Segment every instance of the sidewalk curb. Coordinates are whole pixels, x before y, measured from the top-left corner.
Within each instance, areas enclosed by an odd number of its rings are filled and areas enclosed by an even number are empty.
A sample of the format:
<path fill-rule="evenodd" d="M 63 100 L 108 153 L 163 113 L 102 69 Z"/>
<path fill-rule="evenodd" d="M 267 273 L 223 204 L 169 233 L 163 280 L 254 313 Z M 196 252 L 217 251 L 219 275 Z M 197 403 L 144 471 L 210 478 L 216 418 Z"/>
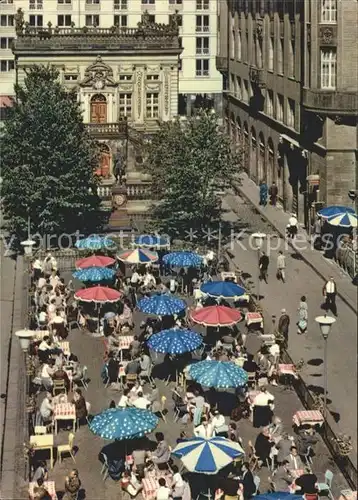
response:
<path fill-rule="evenodd" d="M 325 277 L 307 258 L 304 254 L 296 249 L 291 242 L 286 239 L 286 235 L 275 225 L 260 207 L 253 203 L 249 196 L 245 193 L 241 186 L 236 182 L 231 183 L 235 193 L 238 194 L 246 200 L 255 207 L 255 208 L 265 220 L 269 224 L 274 227 L 277 232 L 281 238 L 288 242 L 289 245 L 302 259 L 325 283 L 328 279 L 326 275 Z M 350 299 L 347 299 L 342 293 L 338 292 L 337 294 L 344 303 L 357 315 L 358 311 L 357 306 L 356 307 L 351 303 Z"/>

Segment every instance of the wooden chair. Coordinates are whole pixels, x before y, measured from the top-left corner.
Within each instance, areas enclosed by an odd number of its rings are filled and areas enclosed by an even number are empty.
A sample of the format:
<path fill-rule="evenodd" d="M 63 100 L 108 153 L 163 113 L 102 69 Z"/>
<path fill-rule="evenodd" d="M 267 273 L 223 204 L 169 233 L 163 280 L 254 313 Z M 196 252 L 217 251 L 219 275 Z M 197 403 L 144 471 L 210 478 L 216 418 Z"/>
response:
<path fill-rule="evenodd" d="M 57 391 L 58 392 L 60 393 L 65 392 L 67 395 L 67 391 L 66 387 L 65 382 L 62 378 L 62 380 L 55 380 L 57 379 L 53 380 L 53 396 L 56 396 Z"/>
<path fill-rule="evenodd" d="M 126 383 L 127 385 L 131 385 L 134 386 L 138 379 L 138 375 L 136 374 L 127 374 L 126 377 Z"/>
<path fill-rule="evenodd" d="M 62 461 L 62 456 L 64 453 L 68 453 L 70 455 L 74 462 L 76 462 L 75 459 L 73 451 L 74 445 L 74 434 L 71 432 L 68 437 L 68 444 L 62 445 L 57 446 L 57 452 L 60 464 Z"/>
<path fill-rule="evenodd" d="M 249 463 L 251 471 L 254 472 L 258 465 L 258 458 L 256 454 L 255 448 L 250 440 L 248 443 L 249 449 Z"/>

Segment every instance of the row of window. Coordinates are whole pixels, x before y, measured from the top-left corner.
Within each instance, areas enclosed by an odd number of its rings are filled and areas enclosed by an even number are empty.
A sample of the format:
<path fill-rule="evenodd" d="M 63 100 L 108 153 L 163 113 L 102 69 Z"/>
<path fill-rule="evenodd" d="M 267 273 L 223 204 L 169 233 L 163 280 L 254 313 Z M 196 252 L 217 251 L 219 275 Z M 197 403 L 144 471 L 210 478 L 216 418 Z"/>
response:
<path fill-rule="evenodd" d="M 294 0 L 233 0 L 233 12 L 246 12 L 251 11 L 254 15 L 258 14 L 262 15 L 266 12 L 272 13 L 277 12 L 282 19 L 286 12 L 292 20 L 294 17 L 296 12 Z M 337 0 L 320 0 L 319 2 L 320 16 L 321 23 L 333 23 L 337 22 Z"/>
<path fill-rule="evenodd" d="M 209 32 L 209 16 L 202 16 L 198 15 L 196 18 L 196 32 Z M 40 27 L 44 26 L 44 16 L 41 14 L 31 14 L 29 17 L 29 25 L 35 27 Z M 72 22 L 72 14 L 61 14 L 57 16 L 57 26 L 71 26 Z M 85 16 L 85 25 L 89 27 L 92 26 L 100 26 L 100 16 L 97 14 L 90 14 Z M 115 26 L 124 27 L 128 27 L 128 16 L 124 14 L 125 15 L 114 15 L 113 21 Z M 10 15 L 0 15 L 0 26 L 14 26 L 14 16 Z M 154 23 L 155 21 L 155 15 L 148 15 L 149 22 Z M 177 18 L 179 26 L 182 26 L 182 16 L 178 15 Z M 169 15 L 169 23 L 171 20 L 173 15 Z"/>
<path fill-rule="evenodd" d="M 107 106 L 105 97 L 101 95 L 95 95 L 91 101 L 91 116 L 90 121 L 93 123 L 105 123 L 107 120 Z M 145 101 L 146 103 L 145 112 L 146 118 L 152 119 L 159 118 L 159 92 L 147 92 Z M 133 104 L 132 93 L 119 93 L 119 115 L 122 117 L 132 118 L 133 110 Z"/>
<path fill-rule="evenodd" d="M 128 10 L 128 2 L 131 0 L 113 0 L 113 8 L 117 10 Z M 29 10 L 43 10 L 43 0 L 29 0 Z M 196 0 L 196 10 L 208 10 L 210 6 L 210 0 Z M 57 4 L 62 5 L 71 5 L 73 0 L 57 0 Z M 169 5 L 183 5 L 183 0 L 168 0 Z M 100 5 L 100 0 L 86 0 L 86 5 Z M 141 5 L 151 5 L 155 4 L 155 0 L 141 0 Z M 13 0 L 1 0 L 0 3 L 5 4 L 14 4 Z"/>
<path fill-rule="evenodd" d="M 265 47 L 263 45 L 263 40 L 259 38 L 249 40 L 249 35 L 245 30 L 242 34 L 240 30 L 232 30 L 230 50 L 230 58 L 248 63 L 253 64 L 259 68 L 265 68 L 270 71 L 274 71 L 278 74 L 284 74 L 284 38 L 280 38 L 276 39 L 272 36 L 269 37 Z M 295 43 L 293 39 L 286 39 L 287 47 L 287 76 L 294 78 L 295 74 Z"/>

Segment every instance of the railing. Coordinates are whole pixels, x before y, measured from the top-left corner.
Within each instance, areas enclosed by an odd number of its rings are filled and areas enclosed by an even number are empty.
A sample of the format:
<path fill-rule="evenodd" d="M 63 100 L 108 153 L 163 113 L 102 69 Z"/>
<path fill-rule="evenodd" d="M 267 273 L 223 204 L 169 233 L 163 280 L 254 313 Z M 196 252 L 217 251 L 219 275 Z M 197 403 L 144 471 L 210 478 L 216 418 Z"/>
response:
<path fill-rule="evenodd" d="M 95 135 L 109 135 L 120 136 L 125 139 L 127 133 L 125 128 L 127 127 L 126 122 L 122 121 L 114 123 L 93 123 L 85 124 L 90 134 Z"/>
<path fill-rule="evenodd" d="M 128 185 L 127 186 L 127 196 L 129 200 L 150 200 L 151 196 L 151 190 L 150 186 L 141 184 L 130 184 Z"/>
<path fill-rule="evenodd" d="M 323 110 L 327 112 L 337 112 L 340 114 L 356 114 L 358 107 L 358 96 L 357 92 L 332 91 L 326 90 L 303 89 L 303 104 L 305 107 L 317 110 Z"/>
<path fill-rule="evenodd" d="M 209 70 L 196 70 L 196 76 L 199 77 L 208 77 L 209 75 Z"/>
<path fill-rule="evenodd" d="M 336 254 L 336 260 L 340 267 L 342 267 L 349 275 L 353 279 L 357 273 L 358 250 L 353 248 L 350 244 L 344 244 L 339 248 L 337 249 Z"/>
<path fill-rule="evenodd" d="M 195 32 L 196 31 L 198 33 L 205 33 L 210 31 L 210 27 L 208 26 L 196 26 Z"/>

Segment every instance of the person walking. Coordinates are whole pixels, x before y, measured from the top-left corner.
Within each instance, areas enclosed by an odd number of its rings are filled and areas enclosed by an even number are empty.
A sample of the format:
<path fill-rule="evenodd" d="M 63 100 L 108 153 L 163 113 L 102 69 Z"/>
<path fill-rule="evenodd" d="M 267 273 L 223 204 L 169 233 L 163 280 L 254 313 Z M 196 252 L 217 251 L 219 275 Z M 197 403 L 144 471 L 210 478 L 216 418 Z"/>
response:
<path fill-rule="evenodd" d="M 322 221 L 320 216 L 318 214 L 315 220 L 313 230 L 314 228 L 314 236 L 313 245 L 315 249 L 320 250 L 321 248 L 321 239 L 322 225 Z"/>
<path fill-rule="evenodd" d="M 287 229 L 288 233 L 288 237 L 289 237 L 292 239 L 294 239 L 297 234 L 298 230 L 298 222 L 296 214 L 292 213 L 289 219 Z"/>
<path fill-rule="evenodd" d="M 268 188 L 266 182 L 262 181 L 260 183 L 260 200 L 259 204 L 263 206 L 267 206 Z"/>
<path fill-rule="evenodd" d="M 336 317 L 337 315 L 336 299 L 337 291 L 337 286 L 335 282 L 333 277 L 331 276 L 327 282 L 325 284 L 323 288 L 323 294 L 326 300 L 325 302 L 325 306 L 328 311 L 329 308 Z"/>
<path fill-rule="evenodd" d="M 284 343 L 284 347 L 287 348 L 288 344 L 288 339 L 290 322 L 290 318 L 288 314 L 287 313 L 286 309 L 282 309 L 281 311 L 281 315 L 278 322 L 278 332 L 283 336 L 285 340 Z"/>
<path fill-rule="evenodd" d="M 278 190 L 278 188 L 275 182 L 273 182 L 269 190 L 270 202 L 270 203 L 272 206 L 276 206 L 277 202 Z"/>
<path fill-rule="evenodd" d="M 277 278 L 278 280 L 282 280 L 283 283 L 285 283 L 285 267 L 286 269 L 285 257 L 282 251 L 279 251 L 279 254 L 277 258 Z"/>
<path fill-rule="evenodd" d="M 269 258 L 264 251 L 263 251 L 259 260 L 260 278 L 260 280 L 264 280 L 267 284 L 268 282 L 267 277 L 268 279 L 268 274 Z"/>
<path fill-rule="evenodd" d="M 299 306 L 298 309 L 298 317 L 297 326 L 298 328 L 297 333 L 300 334 L 306 333 L 307 329 L 308 321 L 308 307 L 305 296 L 302 296 L 300 300 Z"/>

